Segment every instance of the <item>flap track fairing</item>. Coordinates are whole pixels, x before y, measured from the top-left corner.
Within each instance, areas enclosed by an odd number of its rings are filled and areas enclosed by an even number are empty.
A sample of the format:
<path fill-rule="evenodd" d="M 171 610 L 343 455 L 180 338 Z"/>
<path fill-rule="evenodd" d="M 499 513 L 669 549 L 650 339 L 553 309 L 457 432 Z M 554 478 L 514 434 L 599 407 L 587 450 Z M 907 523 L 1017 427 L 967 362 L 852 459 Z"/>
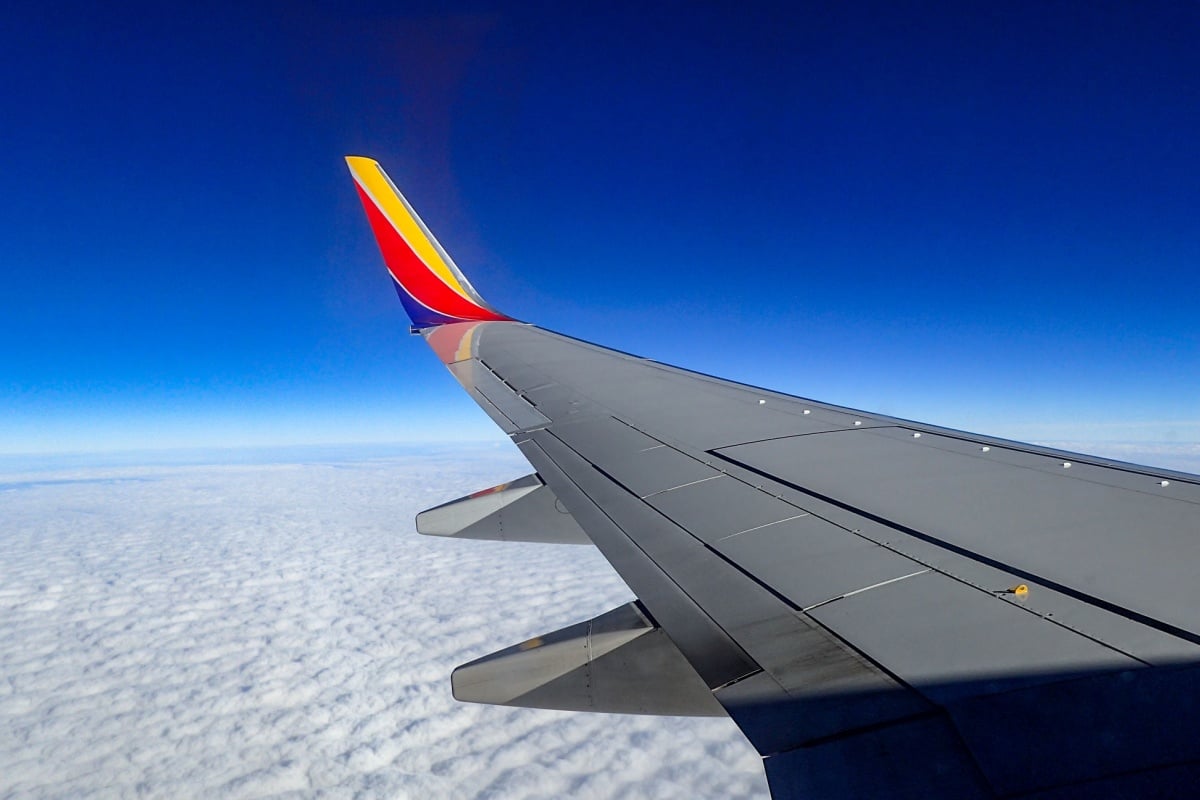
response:
<path fill-rule="evenodd" d="M 467 539 L 567 544 L 592 544 L 591 540 L 542 479 L 535 473 L 455 500 L 419 513 L 416 518 L 417 531 L 422 534 Z"/>
<path fill-rule="evenodd" d="M 725 716 L 726 712 L 665 632 L 649 616 L 641 603 L 634 601 L 592 619 L 518 644 L 456 668 L 452 676 L 453 695 L 460 701 L 561 710 L 674 716 Z"/>

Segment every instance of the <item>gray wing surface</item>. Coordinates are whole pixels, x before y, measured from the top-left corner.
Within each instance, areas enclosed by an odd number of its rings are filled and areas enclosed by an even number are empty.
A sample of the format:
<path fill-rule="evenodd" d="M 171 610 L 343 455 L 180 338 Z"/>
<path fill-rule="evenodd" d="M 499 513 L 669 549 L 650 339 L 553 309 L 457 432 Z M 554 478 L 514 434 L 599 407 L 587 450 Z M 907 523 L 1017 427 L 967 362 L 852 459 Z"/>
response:
<path fill-rule="evenodd" d="M 1200 478 L 975 435 L 848 409 L 728 382 L 591 345 L 514 321 L 453 324 L 423 332 L 458 380 L 517 444 L 554 496 L 638 596 L 637 628 L 619 641 L 639 636 L 651 618 L 763 757 L 774 797 L 1166 797 L 1194 795 L 1200 783 L 1200 579 Z"/>

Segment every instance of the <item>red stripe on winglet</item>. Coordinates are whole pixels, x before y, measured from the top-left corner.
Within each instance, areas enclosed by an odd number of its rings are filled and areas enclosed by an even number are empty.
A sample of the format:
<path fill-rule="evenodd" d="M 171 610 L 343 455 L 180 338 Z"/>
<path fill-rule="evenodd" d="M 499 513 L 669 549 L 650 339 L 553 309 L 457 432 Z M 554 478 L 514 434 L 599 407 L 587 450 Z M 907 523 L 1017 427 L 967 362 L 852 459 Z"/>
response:
<path fill-rule="evenodd" d="M 421 303 L 439 313 L 465 320 L 481 320 L 504 321 L 510 318 L 469 301 L 450 288 L 427 267 L 356 181 L 355 186 L 388 269 L 395 279 L 414 297 Z"/>

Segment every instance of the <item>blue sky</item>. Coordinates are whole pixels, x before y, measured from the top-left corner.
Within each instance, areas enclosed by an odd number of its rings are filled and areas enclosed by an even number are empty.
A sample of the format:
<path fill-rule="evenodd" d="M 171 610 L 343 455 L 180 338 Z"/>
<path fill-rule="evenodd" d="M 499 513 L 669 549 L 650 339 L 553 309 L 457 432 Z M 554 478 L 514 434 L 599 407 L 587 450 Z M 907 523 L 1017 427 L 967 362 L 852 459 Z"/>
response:
<path fill-rule="evenodd" d="M 1041 440 L 1200 441 L 1200 147 L 1200 10 L 1193 4 L 763 4 L 689 4 L 427 3 L 207 4 L 188 7 L 18 4 L 0 33 L 0 143 L 5 159 L 0 175 L 0 453 L 167 447 L 500 438 L 424 347 L 410 337 L 340 157 L 350 152 L 379 158 L 481 293 L 504 312 L 559 331 L 692 368 L 811 397 L 989 433 Z"/>

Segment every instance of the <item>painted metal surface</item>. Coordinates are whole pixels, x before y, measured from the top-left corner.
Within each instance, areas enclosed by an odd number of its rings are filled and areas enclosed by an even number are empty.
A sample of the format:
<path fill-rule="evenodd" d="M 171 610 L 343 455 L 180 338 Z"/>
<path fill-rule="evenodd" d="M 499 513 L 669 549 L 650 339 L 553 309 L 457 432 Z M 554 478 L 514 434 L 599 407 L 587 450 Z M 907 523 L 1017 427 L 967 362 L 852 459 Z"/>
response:
<path fill-rule="evenodd" d="M 1023 609 L 932 570 L 836 600 L 809 611 L 810 615 L 879 663 L 887 664 L 890 671 L 934 702 L 945 705 L 966 692 L 972 696 L 1011 690 L 1033 683 L 1070 678 L 1073 673 L 1085 674 L 1100 670 L 1127 670 L 1141 666 L 1136 660 L 1087 637 L 1049 625 Z"/>
<path fill-rule="evenodd" d="M 720 453 L 742 464 L 896 524 L 919 531 L 957 550 L 947 549 L 946 559 L 968 552 L 1008 566 L 1035 581 L 1057 585 L 1200 637 L 1200 620 L 1193 610 L 1200 606 L 1200 581 L 1194 580 L 1200 559 L 1200 505 L 1157 491 L 1157 484 L 1144 476 L 1145 490 L 1118 487 L 1115 480 L 1100 482 L 1096 473 L 1113 473 L 1113 468 L 1095 467 L 1085 471 L 1077 458 L 1067 470 L 1061 457 L 994 447 L 984 453 L 977 447 L 961 453 L 936 445 L 933 437 L 899 438 L 868 430 L 777 440 L 724 449 Z"/>
<path fill-rule="evenodd" d="M 467 496 L 419 513 L 416 518 L 416 528 L 421 534 L 466 539 L 563 544 L 591 544 L 591 540 L 550 489 L 535 473 Z"/>
<path fill-rule="evenodd" d="M 1165 685 L 1182 694 L 1196 692 L 1195 675 L 1169 665 L 1197 661 L 1192 644 L 1159 627 L 1145 625 L 1107 604 L 1036 581 L 1020 599 L 1007 591 L 1028 577 L 996 556 L 981 562 L 959 546 L 942 546 L 928 531 L 947 506 L 957 507 L 940 474 L 964 484 L 1019 468 L 1018 488 L 1061 479 L 1063 454 L 1034 448 L 964 467 L 954 460 L 984 446 L 1003 450 L 1004 444 L 987 438 L 938 440 L 943 431 L 853 412 L 828 413 L 821 429 L 795 436 L 791 420 L 778 424 L 774 439 L 722 449 L 695 446 L 676 406 L 711 389 L 712 379 L 678 374 L 671 389 L 629 408 L 607 394 L 600 399 L 570 365 L 571 341 L 526 327 L 511 336 L 524 342 L 537 335 L 563 349 L 541 366 L 542 379 L 552 381 L 562 406 L 582 410 L 538 435 L 569 437 L 572 455 L 559 477 L 585 488 L 603 514 L 761 669 L 713 691 L 765 758 L 773 791 L 777 797 L 859 797 L 887 790 L 892 796 L 993 797 L 1035 792 L 1068 797 L 1086 781 L 1089 797 L 1120 796 L 1131 769 L 1176 778 L 1179 760 L 1200 758 L 1200 717 L 1173 715 Z M 1122 520 L 1122 514 L 1096 510 L 1096 487 L 1118 502 L 1121 481 L 1139 481 L 1157 471 L 1124 471 L 1072 455 L 1072 465 L 1121 472 L 1102 481 L 1080 469 L 1069 478 L 1084 487 L 1089 507 L 1078 511 L 1094 526 Z M 589 373 L 620 384 L 639 382 L 619 376 L 655 367 L 617 353 L 602 367 L 588 350 Z M 1068 554 L 1038 561 L 1038 537 L 1055 535 L 1049 527 L 1019 530 L 1039 568 L 1060 578 L 1079 563 Z M 907 455 L 846 455 L 804 450 L 804 443 L 876 441 Z M 953 535 L 981 537 L 990 520 L 963 502 Z M 1112 528 L 1088 541 L 1136 553 L 1142 533 Z M 1005 504 L 1065 516 L 1074 493 L 1023 506 L 1018 492 Z M 509 331 L 488 325 L 479 340 L 485 359 L 509 347 Z M 637 460 L 652 453 L 667 479 L 632 489 L 621 482 L 645 480 Z M 1072 752 L 1110 755 L 1061 764 L 1051 742 L 1070 736 Z M 899 497 L 917 517 L 891 525 L 884 502 Z M 1021 695 L 1033 709 L 1024 720 L 1011 719 L 1004 699 Z M 755 613 L 766 593 L 796 624 L 775 627 L 785 616 Z M 736 455 L 776 452 L 778 460 L 765 467 L 757 460 L 746 469 Z M 824 476 L 822 483 L 787 477 L 793 467 Z M 636 431 L 625 446 L 614 445 L 616 425 Z M 695 441 L 712 443 L 712 429 L 695 421 Z M 812 402 L 773 397 L 775 406 L 816 407 Z M 743 413 L 746 403 L 734 400 L 722 414 Z M 1163 745 L 1158 753 L 1136 743 L 1149 738 Z M 888 479 L 902 482 L 904 490 L 884 491 Z M 996 480 L 995 492 L 1007 494 L 1009 483 Z M 638 503 L 659 515 L 633 512 Z M 753 391 L 728 385 L 731 394 Z"/>
<path fill-rule="evenodd" d="M 363 157 L 348 157 L 346 161 L 354 178 L 356 189 L 400 298 L 414 324 L 420 327 L 466 320 L 504 320 L 509 318 L 487 306 L 376 162 Z"/>
<path fill-rule="evenodd" d="M 455 697 L 463 701 L 547 709 L 659 715 L 722 716 L 726 713 L 669 638 L 646 614 L 638 603 L 629 603 L 585 622 L 539 636 L 455 669 L 451 679 Z"/>
<path fill-rule="evenodd" d="M 780 592 L 799 608 L 806 609 L 887 581 L 903 578 L 927 568 L 922 564 L 810 514 L 805 515 L 719 539 L 714 546 L 744 569 Z"/>
<path fill-rule="evenodd" d="M 431 322 L 425 338 L 477 401 L 512 437 L 566 509 L 631 587 L 686 662 L 762 754 L 775 797 L 1076 797 L 1171 796 L 1200 762 L 1200 580 L 1200 478 L 865 413 L 692 373 L 497 317 L 468 285 L 419 257 L 387 261 L 400 286 L 442 286 L 470 307 Z M 546 693 L 571 695 L 583 673 L 554 657 L 565 683 Z M 638 635 L 611 651 L 629 653 L 650 635 Z M 367 184 L 368 201 L 388 186 Z M 409 280 L 406 269 L 429 273 Z"/>
<path fill-rule="evenodd" d="M 507 421 L 512 432 L 533 429 L 548 426 L 551 421 L 526 400 L 518 395 L 489 368 L 476 359 L 465 359 L 449 365 L 450 370 L 468 392 L 479 401 L 480 395 L 486 402 L 485 408 L 493 409 L 502 418 L 495 420 L 504 427 L 503 421 Z"/>
<path fill-rule="evenodd" d="M 715 621 L 624 531 L 567 475 L 591 468 L 587 463 L 543 433 L 540 441 L 526 440 L 519 443 L 519 448 L 551 486 L 603 554 L 652 614 L 703 680 L 711 688 L 720 687 L 752 674 L 761 669 Z"/>

